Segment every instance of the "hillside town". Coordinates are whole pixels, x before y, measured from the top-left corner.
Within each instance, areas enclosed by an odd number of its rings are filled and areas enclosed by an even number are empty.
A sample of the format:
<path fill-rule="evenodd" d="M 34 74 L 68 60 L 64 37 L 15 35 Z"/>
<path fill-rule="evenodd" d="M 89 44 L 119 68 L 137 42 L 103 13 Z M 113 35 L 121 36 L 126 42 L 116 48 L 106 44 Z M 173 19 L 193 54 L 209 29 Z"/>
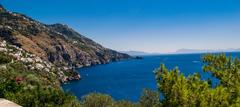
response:
<path fill-rule="evenodd" d="M 68 66 L 58 67 L 51 63 L 51 62 L 43 60 L 39 57 L 33 54 L 27 52 L 21 48 L 18 47 L 14 45 L 11 45 L 7 44 L 7 42 L 3 40 L 4 41 L 0 41 L 0 52 L 4 52 L 2 53 L 7 54 L 13 57 L 14 61 L 13 59 L 12 62 L 16 61 L 20 61 L 24 63 L 27 68 L 31 70 L 37 70 L 43 72 L 54 73 L 50 71 L 57 71 L 58 79 L 59 77 L 60 82 L 65 83 L 72 80 L 79 80 L 81 78 L 79 74 L 72 76 L 68 76 L 63 72 L 73 72 L 73 68 L 72 68 Z M 3 65 L 0 67 L 4 68 L 5 66 Z"/>

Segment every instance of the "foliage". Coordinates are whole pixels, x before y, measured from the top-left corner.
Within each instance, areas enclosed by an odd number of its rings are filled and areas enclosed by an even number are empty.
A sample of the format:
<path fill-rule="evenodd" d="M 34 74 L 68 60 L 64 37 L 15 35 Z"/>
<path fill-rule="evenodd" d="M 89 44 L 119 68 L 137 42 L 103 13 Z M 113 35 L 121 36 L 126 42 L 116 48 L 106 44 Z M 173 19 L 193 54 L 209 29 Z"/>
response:
<path fill-rule="evenodd" d="M 3 62 L 6 64 L 6 68 L 0 70 L 1 75 L 0 78 L 0 98 L 5 98 L 12 101 L 25 107 L 62 107 L 60 106 L 67 107 L 79 107 L 80 105 L 79 101 L 75 97 L 68 93 L 63 92 L 59 86 L 59 82 L 56 76 L 51 73 L 35 70 L 29 70 L 23 63 L 19 62 L 15 62 L 11 63 L 8 60 L 8 63 Z M 2 59 L 10 58 L 8 55 L 2 54 Z"/>
<path fill-rule="evenodd" d="M 10 56 L 8 56 L 2 53 L 0 53 L 0 64 L 5 64 L 10 62 L 11 60 Z"/>
<path fill-rule="evenodd" d="M 129 101 L 124 100 L 116 101 L 110 96 L 105 94 L 96 93 L 92 93 L 88 95 L 87 95 L 82 98 L 81 103 L 83 107 L 139 107 L 140 105 L 136 103 L 133 103 Z"/>
<path fill-rule="evenodd" d="M 137 103 L 134 103 L 129 101 L 123 100 L 121 100 L 116 102 L 115 101 L 114 106 L 119 107 L 138 107 L 141 106 Z"/>
<path fill-rule="evenodd" d="M 80 105 L 77 101 L 76 98 L 68 94 L 63 92 L 64 91 L 54 88 L 50 87 L 46 87 L 38 86 L 33 89 L 24 90 L 17 93 L 15 98 L 17 98 L 21 97 L 21 100 L 17 99 L 17 103 L 22 105 L 26 107 L 30 107 L 35 106 L 37 105 L 41 107 L 50 106 L 54 107 L 55 106 L 61 106 L 63 105 L 72 107 L 70 106 L 75 105 Z M 11 97 L 10 99 L 14 98 L 15 97 Z M 77 102 L 73 102 L 74 101 L 75 101 Z"/>
<path fill-rule="evenodd" d="M 14 93 L 18 92 L 21 88 L 22 86 L 21 85 L 17 85 L 17 83 L 15 81 L 11 80 L 6 80 L 8 81 L 4 80 L 1 80 L 0 83 L 1 83 L 0 86 L 0 98 L 4 98 L 6 94 L 7 95 L 10 93 Z"/>
<path fill-rule="evenodd" d="M 83 97 L 82 102 L 83 106 L 86 107 L 106 107 L 113 106 L 114 102 L 113 104 L 113 100 L 111 96 L 102 94 L 95 93 L 91 93 L 93 94 L 90 94 L 86 96 Z"/>
<path fill-rule="evenodd" d="M 148 89 L 144 89 L 141 98 L 140 96 L 140 101 L 139 102 L 142 107 L 156 107 L 161 106 L 160 100 L 160 96 L 159 92 L 150 90 Z"/>
<path fill-rule="evenodd" d="M 163 106 L 184 106 L 182 107 L 189 106 L 199 106 L 204 107 L 208 106 L 213 107 L 220 106 L 239 106 L 240 102 L 240 83 L 239 85 L 240 79 L 240 62 L 238 58 L 233 59 L 232 57 L 227 57 L 223 54 L 217 55 L 206 54 L 203 58 L 204 65 L 203 69 L 205 72 L 209 72 L 213 74 L 213 76 L 217 78 L 221 81 L 219 85 L 214 88 L 212 88 L 208 81 L 202 80 L 200 79 L 200 75 L 198 74 L 191 75 L 187 77 L 180 73 L 180 71 L 176 68 L 172 70 L 168 70 L 164 65 L 161 65 L 159 69 L 156 72 L 156 76 L 157 84 L 159 91 L 163 94 L 164 98 L 161 102 L 163 103 Z"/>
<path fill-rule="evenodd" d="M 220 82 L 216 87 L 212 87 L 209 80 L 202 80 L 200 74 L 195 74 L 187 76 L 187 77 L 182 74 L 178 68 L 172 69 L 174 70 L 169 70 L 162 64 L 155 72 L 158 90 L 153 90 L 145 89 L 140 97 L 139 102 L 135 103 L 129 101 L 123 100 L 118 101 L 114 100 L 111 96 L 104 94 L 96 93 L 92 93 L 83 97 L 80 101 L 74 96 L 68 93 L 63 92 L 55 75 L 48 73 L 40 71 L 32 70 L 28 70 L 23 63 L 16 62 L 10 64 L 11 58 L 6 55 L 1 55 L 0 58 L 9 60 L 0 60 L 0 63 L 4 63 L 6 65 L 6 69 L 1 69 L 0 72 L 1 73 L 0 80 L 0 97 L 13 101 L 25 107 L 94 107 L 190 107 L 194 106 L 203 107 L 213 107 L 240 106 L 240 60 L 236 57 L 237 58 L 228 57 L 224 54 L 216 55 L 208 54 L 203 57 L 203 71 L 211 73 L 212 75 L 220 80 Z M 160 95 L 164 97 L 160 99 Z"/>

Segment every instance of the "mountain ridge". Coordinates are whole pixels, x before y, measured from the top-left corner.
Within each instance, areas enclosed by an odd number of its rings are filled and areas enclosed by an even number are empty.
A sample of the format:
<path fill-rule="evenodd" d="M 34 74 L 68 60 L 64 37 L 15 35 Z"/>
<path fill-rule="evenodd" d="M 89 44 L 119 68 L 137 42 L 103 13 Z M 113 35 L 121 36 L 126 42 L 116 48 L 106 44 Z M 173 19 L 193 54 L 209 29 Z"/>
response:
<path fill-rule="evenodd" d="M 208 53 L 223 52 L 239 52 L 240 50 L 240 49 L 229 48 L 227 49 L 203 49 L 205 50 L 199 49 L 187 49 L 183 48 L 185 49 L 180 49 L 173 53 Z"/>
<path fill-rule="evenodd" d="M 153 53 L 141 51 L 121 51 L 119 52 L 125 53 L 132 56 L 139 56 L 152 55 L 158 55 L 160 53 Z"/>
<path fill-rule="evenodd" d="M 48 61 L 59 67 L 78 67 L 89 66 L 99 64 L 104 64 L 115 61 L 132 58 L 128 54 L 120 53 L 114 50 L 106 48 L 92 40 L 84 36 L 77 32 L 73 29 L 66 25 L 60 24 L 60 23 L 48 25 L 35 20 L 21 13 L 11 12 L 7 10 L 0 4 L 0 40 L 5 40 L 8 44 L 15 45 L 23 49 L 28 52 L 37 56 L 46 61 Z"/>

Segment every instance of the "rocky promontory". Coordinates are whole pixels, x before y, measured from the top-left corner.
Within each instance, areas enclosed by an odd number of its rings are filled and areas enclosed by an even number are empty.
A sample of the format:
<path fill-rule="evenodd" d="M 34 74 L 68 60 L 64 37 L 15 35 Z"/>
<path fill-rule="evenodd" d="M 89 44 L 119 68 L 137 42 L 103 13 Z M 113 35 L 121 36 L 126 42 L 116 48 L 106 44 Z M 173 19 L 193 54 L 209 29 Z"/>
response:
<path fill-rule="evenodd" d="M 6 41 L 6 43 L 21 49 L 30 54 L 41 60 L 46 61 L 57 67 L 60 71 L 62 70 L 63 72 L 58 72 L 59 74 L 63 73 L 64 75 L 71 74 L 70 78 L 65 78 L 67 82 L 69 80 L 77 79 L 79 76 L 77 72 L 73 73 L 67 73 L 64 71 L 69 71 L 74 72 L 71 68 L 77 67 L 81 67 L 94 65 L 99 64 L 104 64 L 108 63 L 112 61 L 116 61 L 130 58 L 130 56 L 126 54 L 122 53 L 106 48 L 90 39 L 80 34 L 68 26 L 63 24 L 54 24 L 50 25 L 44 24 L 22 14 L 14 12 L 11 12 L 5 9 L 0 5 L 0 41 Z M 38 64 L 36 64 L 39 68 L 44 67 Z M 31 59 L 24 59 L 24 61 L 31 61 Z"/>

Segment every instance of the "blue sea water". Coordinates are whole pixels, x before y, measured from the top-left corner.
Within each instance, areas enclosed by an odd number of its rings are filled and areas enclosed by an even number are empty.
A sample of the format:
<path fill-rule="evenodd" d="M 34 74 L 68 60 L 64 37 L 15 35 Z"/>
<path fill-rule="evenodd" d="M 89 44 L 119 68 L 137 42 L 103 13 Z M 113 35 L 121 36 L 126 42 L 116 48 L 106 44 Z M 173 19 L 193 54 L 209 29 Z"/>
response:
<path fill-rule="evenodd" d="M 112 96 L 116 100 L 122 100 L 124 99 L 136 102 L 138 101 L 142 91 L 145 88 L 155 90 L 157 89 L 156 84 L 155 77 L 153 71 L 158 68 L 161 63 L 165 64 L 167 68 L 172 69 L 177 66 L 184 75 L 187 76 L 191 74 L 197 73 L 201 74 L 201 79 L 206 80 L 211 79 L 214 86 L 220 82 L 216 78 L 212 77 L 210 73 L 204 72 L 202 71 L 202 67 L 203 63 L 201 62 L 201 58 L 203 54 L 179 54 L 177 55 L 165 55 L 147 56 L 143 56 L 142 60 L 135 59 L 129 60 L 125 60 L 117 62 L 113 62 L 109 64 L 100 65 L 88 67 L 77 69 L 80 73 L 83 78 L 79 81 L 74 81 L 68 84 L 62 85 L 62 88 L 66 91 L 70 92 L 77 96 L 79 99 L 83 96 L 90 93 L 95 92 L 108 94 Z M 240 55 L 240 53 L 227 53 L 227 54 L 235 57 Z"/>

